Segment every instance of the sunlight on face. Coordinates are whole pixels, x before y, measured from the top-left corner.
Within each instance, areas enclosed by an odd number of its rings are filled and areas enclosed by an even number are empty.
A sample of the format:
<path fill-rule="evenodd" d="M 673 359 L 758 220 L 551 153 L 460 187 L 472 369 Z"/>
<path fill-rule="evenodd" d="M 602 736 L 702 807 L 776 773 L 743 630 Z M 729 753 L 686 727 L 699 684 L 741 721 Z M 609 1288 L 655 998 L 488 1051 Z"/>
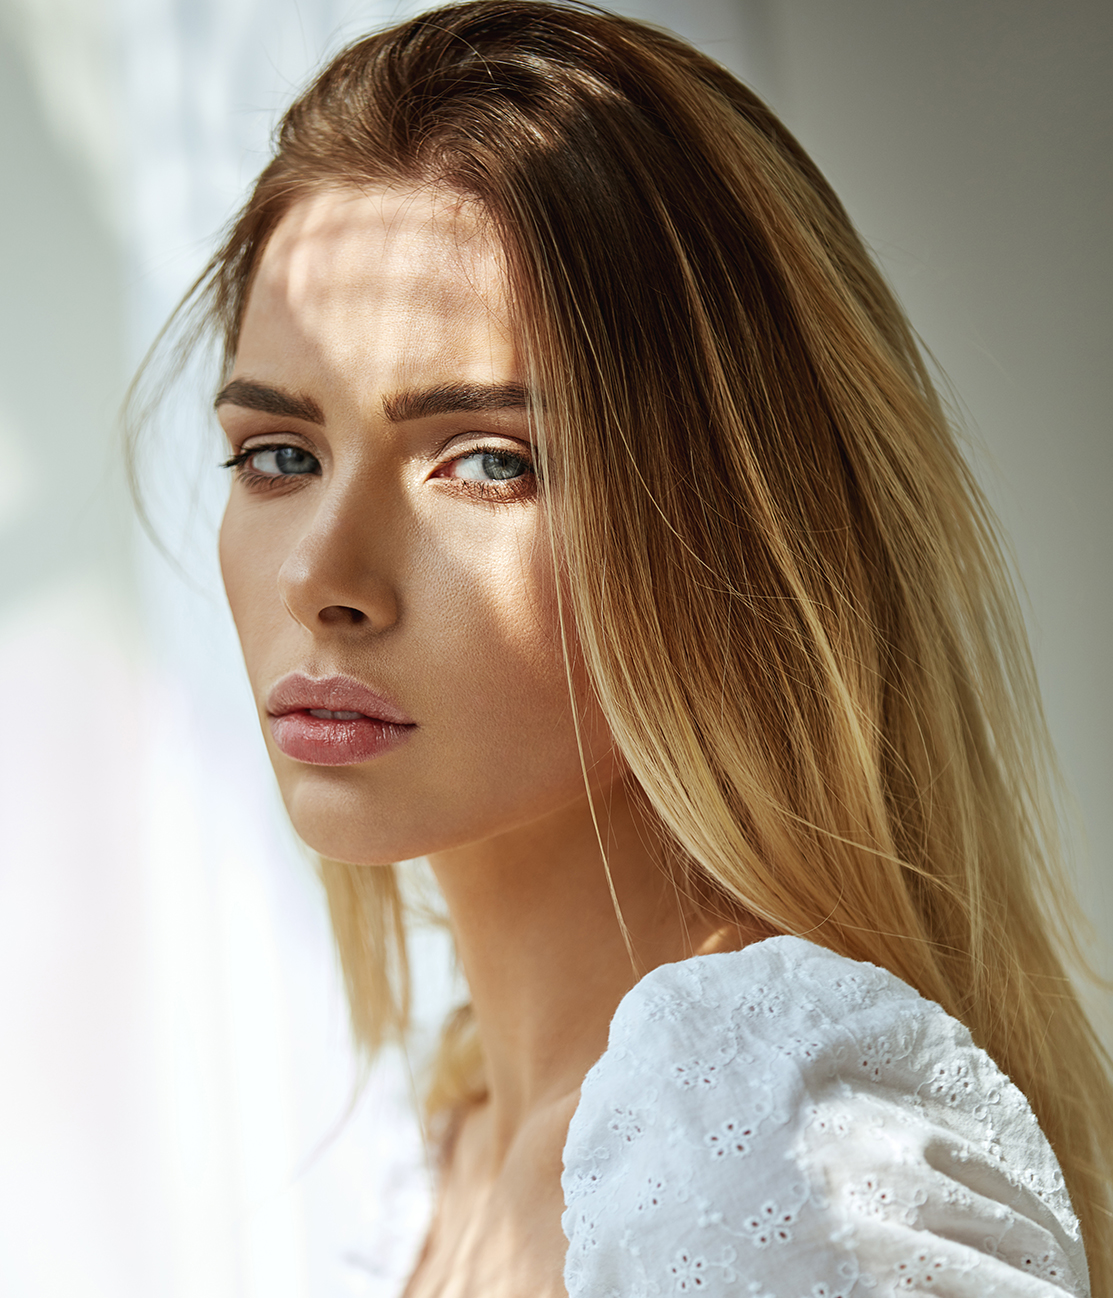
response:
<path fill-rule="evenodd" d="M 231 381 L 217 399 L 235 474 L 219 547 L 226 586 L 275 770 L 294 826 L 311 847 L 338 859 L 371 865 L 437 852 L 511 833 L 584 798 L 584 782 L 561 644 L 542 493 L 533 474 L 529 426 L 501 256 L 475 209 L 451 195 L 386 189 L 323 192 L 294 206 L 269 241 L 249 297 Z M 593 783 L 607 784 L 616 774 L 609 736 L 597 708 L 578 707 Z"/>

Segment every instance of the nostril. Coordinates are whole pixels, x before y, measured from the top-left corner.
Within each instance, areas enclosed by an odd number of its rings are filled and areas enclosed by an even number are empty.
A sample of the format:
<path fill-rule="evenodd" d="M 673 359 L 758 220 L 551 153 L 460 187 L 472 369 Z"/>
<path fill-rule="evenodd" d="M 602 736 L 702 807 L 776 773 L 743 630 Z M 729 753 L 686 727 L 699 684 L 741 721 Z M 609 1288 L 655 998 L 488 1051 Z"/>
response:
<path fill-rule="evenodd" d="M 328 624 L 340 624 L 347 623 L 353 625 L 357 625 L 367 620 L 367 615 L 360 610 L 353 607 L 334 605 L 321 610 L 319 616 L 322 621 Z"/>

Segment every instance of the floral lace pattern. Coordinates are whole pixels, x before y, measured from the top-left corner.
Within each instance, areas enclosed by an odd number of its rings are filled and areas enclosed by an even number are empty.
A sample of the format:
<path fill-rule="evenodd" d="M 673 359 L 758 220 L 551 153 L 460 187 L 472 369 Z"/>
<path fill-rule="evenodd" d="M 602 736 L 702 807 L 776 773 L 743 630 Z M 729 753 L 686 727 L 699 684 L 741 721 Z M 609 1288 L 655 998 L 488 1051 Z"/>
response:
<path fill-rule="evenodd" d="M 972 1042 L 965 1028 L 886 971 L 838 956 L 802 939 L 780 936 L 732 953 L 698 957 L 654 970 L 625 997 L 612 1022 L 608 1049 L 586 1077 L 564 1151 L 566 1284 L 570 1298 L 659 1298 L 690 1293 L 712 1298 L 886 1298 L 912 1293 L 952 1298 L 1088 1298 L 1089 1288 L 1081 1237 L 1056 1161 L 1023 1095 Z"/>

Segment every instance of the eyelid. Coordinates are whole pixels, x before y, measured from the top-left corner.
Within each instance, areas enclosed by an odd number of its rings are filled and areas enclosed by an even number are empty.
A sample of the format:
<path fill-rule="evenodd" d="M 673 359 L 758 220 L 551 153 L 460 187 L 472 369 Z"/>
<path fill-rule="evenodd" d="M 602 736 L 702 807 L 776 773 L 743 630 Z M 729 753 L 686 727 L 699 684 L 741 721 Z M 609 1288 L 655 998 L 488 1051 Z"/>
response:
<path fill-rule="evenodd" d="M 528 465 L 530 472 L 536 473 L 537 469 L 535 454 L 531 445 L 517 439 L 497 439 L 477 435 L 477 440 L 457 447 L 451 447 L 437 456 L 434 472 L 438 472 L 446 467 L 458 461 L 486 453 L 496 455 L 508 455 L 519 459 Z M 506 441 L 514 442 L 513 446 L 505 445 Z"/>
<path fill-rule="evenodd" d="M 247 449 L 258 450 L 289 445 L 293 445 L 310 453 L 319 459 L 319 452 L 312 440 L 305 435 L 285 428 L 245 433 L 237 437 L 229 437 L 229 443 L 233 448 L 234 453 L 238 454 Z"/>
<path fill-rule="evenodd" d="M 454 433 L 444 439 L 434 452 L 434 458 L 439 459 L 443 457 L 452 458 L 469 453 L 473 443 L 475 449 L 481 449 L 486 445 L 497 441 L 512 444 L 516 448 L 520 447 L 532 461 L 535 454 L 532 438 L 519 436 L 514 433 L 489 427 L 481 429 L 471 429 Z M 457 449 L 457 444 L 462 448 L 470 449 Z"/>

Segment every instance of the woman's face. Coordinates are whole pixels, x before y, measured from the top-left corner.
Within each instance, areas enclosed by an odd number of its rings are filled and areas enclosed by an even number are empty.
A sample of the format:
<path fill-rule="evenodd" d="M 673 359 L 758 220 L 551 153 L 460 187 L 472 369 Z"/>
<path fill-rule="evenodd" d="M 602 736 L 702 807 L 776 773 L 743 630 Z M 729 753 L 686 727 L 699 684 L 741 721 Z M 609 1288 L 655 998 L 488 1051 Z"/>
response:
<path fill-rule="evenodd" d="M 223 574 L 270 753 L 294 827 L 313 848 L 336 859 L 377 865 L 506 835 L 584 798 L 584 782 L 559 630 L 544 501 L 532 470 L 530 435 L 501 257 L 475 210 L 450 195 L 386 189 L 323 192 L 294 206 L 267 245 L 248 300 L 232 377 L 217 399 L 219 415 L 232 449 L 235 476 L 219 542 Z M 596 706 L 578 706 L 592 784 L 609 784 L 618 769 L 607 730 Z"/>

